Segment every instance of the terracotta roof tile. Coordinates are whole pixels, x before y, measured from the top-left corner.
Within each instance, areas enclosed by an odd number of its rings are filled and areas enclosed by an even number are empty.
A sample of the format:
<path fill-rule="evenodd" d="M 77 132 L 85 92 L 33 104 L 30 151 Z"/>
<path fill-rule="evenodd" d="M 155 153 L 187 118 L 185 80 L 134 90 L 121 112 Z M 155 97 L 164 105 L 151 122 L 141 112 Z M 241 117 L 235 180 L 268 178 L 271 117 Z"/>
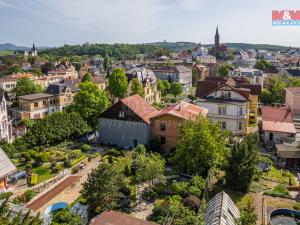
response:
<path fill-rule="evenodd" d="M 192 104 L 185 102 L 180 102 L 182 103 L 175 104 L 165 108 L 159 111 L 153 118 L 162 116 L 163 115 L 171 115 L 180 118 L 185 119 L 189 119 L 194 118 L 200 114 L 202 114 L 206 116 L 208 112 L 208 109 Z"/>
<path fill-rule="evenodd" d="M 150 123 L 150 118 L 152 117 L 158 112 L 155 107 L 153 107 L 150 103 L 145 100 L 140 96 L 137 94 L 133 95 L 123 99 L 120 101 L 135 113 L 142 119 L 147 123 Z"/>
<path fill-rule="evenodd" d="M 294 125 L 293 120 L 292 114 L 289 108 L 285 107 L 277 107 L 263 106 L 262 109 L 262 116 L 263 130 L 268 131 L 274 131 L 288 133 L 296 133 L 296 130 Z"/>

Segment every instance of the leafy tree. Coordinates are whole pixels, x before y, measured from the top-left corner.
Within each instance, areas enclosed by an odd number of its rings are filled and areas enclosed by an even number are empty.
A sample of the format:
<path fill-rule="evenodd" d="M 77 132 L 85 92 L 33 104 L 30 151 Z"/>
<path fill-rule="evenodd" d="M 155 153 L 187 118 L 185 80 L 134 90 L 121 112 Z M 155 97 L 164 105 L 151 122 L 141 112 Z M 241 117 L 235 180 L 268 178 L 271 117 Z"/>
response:
<path fill-rule="evenodd" d="M 82 197 L 86 199 L 87 203 L 95 210 L 98 212 L 101 212 L 105 210 L 110 210 L 119 208 L 121 200 L 123 195 L 122 190 L 125 186 L 124 179 L 125 179 L 122 174 L 118 172 L 114 165 L 106 163 L 101 163 L 98 168 L 93 170 L 88 176 L 87 181 L 83 184 L 83 188 L 81 191 Z"/>
<path fill-rule="evenodd" d="M 141 96 L 142 97 L 146 96 L 145 95 L 144 89 L 142 84 L 139 80 L 138 78 L 134 78 L 131 80 L 130 91 L 130 95 L 134 95 L 137 94 Z"/>
<path fill-rule="evenodd" d="M 258 150 L 258 138 L 256 134 L 248 134 L 245 138 L 241 143 L 235 143 L 231 150 L 231 151 L 228 157 L 228 163 L 226 167 L 225 177 L 227 185 L 234 190 L 247 191 L 255 174 L 256 170 Z"/>
<path fill-rule="evenodd" d="M 140 151 L 138 149 L 133 160 L 133 167 L 135 170 L 135 174 L 134 178 L 137 183 L 149 182 L 149 185 L 153 185 L 155 181 L 162 182 L 164 181 L 164 174 L 165 164 L 164 160 L 157 154 L 153 153 L 148 154 L 143 150 Z"/>
<path fill-rule="evenodd" d="M 255 206 L 254 208 L 252 200 L 250 197 L 249 199 L 246 206 L 242 208 L 241 212 L 240 217 L 237 222 L 237 225 L 256 225 L 257 217 L 256 213 L 255 212 Z"/>
<path fill-rule="evenodd" d="M 97 127 L 97 120 L 100 114 L 104 111 L 110 106 L 110 102 L 106 92 L 99 89 L 97 85 L 93 83 L 86 81 L 88 82 L 80 83 L 79 87 L 80 89 L 78 93 L 74 96 L 73 104 L 66 110 L 70 111 L 74 111 L 79 113 L 83 119 L 87 121 L 94 129 Z"/>
<path fill-rule="evenodd" d="M 264 89 L 261 94 L 260 99 L 260 101 L 264 104 L 271 104 L 273 101 L 273 97 L 270 91 L 271 90 L 265 89 Z"/>
<path fill-rule="evenodd" d="M 188 120 L 181 124 L 181 136 L 179 140 L 174 158 L 175 162 L 178 166 L 181 171 L 192 174 L 206 176 L 209 169 L 220 165 L 225 155 L 226 151 L 225 147 L 226 143 L 227 132 L 223 132 L 218 124 L 213 122 L 202 116 L 200 116 L 194 121 Z"/>
<path fill-rule="evenodd" d="M 229 74 L 229 70 L 232 69 L 232 66 L 228 64 L 225 64 L 221 66 L 218 70 L 219 74 L 223 77 L 227 77 Z"/>
<path fill-rule="evenodd" d="M 7 71 L 7 74 L 20 73 L 24 72 L 21 68 L 21 67 L 17 65 L 12 65 L 14 66 L 10 66 Z"/>
<path fill-rule="evenodd" d="M 157 82 L 157 90 L 160 91 L 162 96 L 165 96 L 167 94 L 165 85 L 164 84 L 162 80 L 158 79 Z"/>
<path fill-rule="evenodd" d="M 268 69 L 271 65 L 271 64 L 263 59 L 259 60 L 258 59 L 254 67 L 259 70 L 264 70 Z"/>
<path fill-rule="evenodd" d="M 83 225 L 83 224 L 79 215 L 74 213 L 67 209 L 63 209 L 63 210 L 56 212 L 52 217 L 51 225 Z"/>
<path fill-rule="evenodd" d="M 105 71 L 108 71 L 109 67 L 110 59 L 108 57 L 104 57 L 103 63 L 103 67 Z"/>
<path fill-rule="evenodd" d="M 21 78 L 17 80 L 17 83 L 15 89 L 13 91 L 16 95 L 17 96 L 21 96 L 35 93 L 42 92 L 42 87 L 40 85 L 36 85 L 31 79 L 27 78 Z"/>
<path fill-rule="evenodd" d="M 110 92 L 114 97 L 123 98 L 127 91 L 128 85 L 128 81 L 127 77 L 123 68 L 116 68 L 111 75 L 112 76 L 109 76 L 108 84 L 108 88 Z"/>
<path fill-rule="evenodd" d="M 26 135 L 16 140 L 15 144 L 18 148 L 29 147 L 34 147 L 32 146 L 51 144 L 58 143 L 67 139 L 71 139 L 76 137 L 80 137 L 90 132 L 90 128 L 86 122 L 82 118 L 78 113 L 74 112 L 69 113 L 65 112 L 60 112 L 58 113 L 54 113 L 41 120 L 35 122 L 33 126 L 29 130 Z"/>
<path fill-rule="evenodd" d="M 182 88 L 181 84 L 177 82 L 172 82 L 174 83 L 171 83 L 169 92 L 175 96 L 175 98 L 182 93 Z"/>
<path fill-rule="evenodd" d="M 82 79 L 81 82 L 92 82 L 92 74 L 88 72 L 85 74 L 84 75 Z"/>
<path fill-rule="evenodd" d="M 170 82 L 168 80 L 164 80 L 163 83 L 165 87 L 165 92 L 166 94 L 169 93 L 170 89 Z"/>

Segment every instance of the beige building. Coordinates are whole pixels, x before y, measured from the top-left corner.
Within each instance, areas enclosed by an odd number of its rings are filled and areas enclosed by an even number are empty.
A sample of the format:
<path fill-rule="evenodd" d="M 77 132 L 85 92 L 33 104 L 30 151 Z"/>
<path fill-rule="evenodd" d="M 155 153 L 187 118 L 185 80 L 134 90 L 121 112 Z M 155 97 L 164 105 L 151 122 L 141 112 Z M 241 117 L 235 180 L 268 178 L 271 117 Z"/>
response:
<path fill-rule="evenodd" d="M 147 69 L 143 68 L 135 68 L 126 72 L 127 77 L 129 82 L 129 86 L 128 88 L 130 93 L 130 91 L 131 83 L 132 79 L 136 78 L 142 83 L 144 90 L 145 95 L 144 98 L 147 102 L 152 103 L 159 103 L 161 100 L 161 95 L 160 91 L 157 90 L 157 80 L 155 75 L 152 70 Z"/>
<path fill-rule="evenodd" d="M 62 112 L 63 108 L 71 104 L 73 100 L 74 95 L 78 92 L 78 88 L 75 84 L 73 85 L 69 83 L 62 83 L 58 84 L 53 84 L 49 85 L 45 93 L 41 93 L 31 94 L 19 97 L 19 107 L 12 110 L 13 117 L 17 120 L 30 119 L 41 119 L 45 117 L 50 114 L 57 112 Z"/>

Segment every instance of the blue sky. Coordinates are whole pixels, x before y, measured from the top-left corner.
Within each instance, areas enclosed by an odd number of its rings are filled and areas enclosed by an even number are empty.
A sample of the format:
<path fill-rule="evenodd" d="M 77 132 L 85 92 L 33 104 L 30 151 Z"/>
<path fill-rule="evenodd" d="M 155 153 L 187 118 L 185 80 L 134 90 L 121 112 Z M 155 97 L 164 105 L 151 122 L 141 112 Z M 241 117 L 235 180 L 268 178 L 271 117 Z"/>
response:
<path fill-rule="evenodd" d="M 189 41 L 205 43 L 212 43 L 216 27 L 218 23 L 222 42 L 264 43 L 300 47 L 300 26 L 290 27 L 273 27 L 271 21 L 271 12 L 275 9 L 287 9 L 300 10 L 300 0 L 0 0 L 0 14 L 1 28 L 0 43 L 10 42 L 19 45 L 29 46 L 34 42 L 39 46 L 59 46 L 65 44 L 80 44 L 85 42 L 98 43 L 139 43 L 161 41 Z"/>

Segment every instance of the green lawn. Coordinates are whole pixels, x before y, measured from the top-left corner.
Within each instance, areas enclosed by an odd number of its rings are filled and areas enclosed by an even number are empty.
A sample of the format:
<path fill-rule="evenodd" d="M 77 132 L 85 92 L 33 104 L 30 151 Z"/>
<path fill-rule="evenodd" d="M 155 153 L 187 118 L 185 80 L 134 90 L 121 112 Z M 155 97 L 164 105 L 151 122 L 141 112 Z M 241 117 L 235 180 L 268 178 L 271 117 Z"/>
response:
<path fill-rule="evenodd" d="M 284 174 L 282 174 L 280 170 L 272 166 L 270 171 L 268 172 L 264 172 L 262 176 L 262 178 L 282 184 L 287 185 L 289 184 L 289 180 L 291 177 L 291 181 L 292 185 L 294 185 L 296 184 L 295 177 L 292 173 L 288 172 L 287 172 Z"/>
<path fill-rule="evenodd" d="M 37 174 L 38 176 L 38 183 L 40 183 L 55 176 L 57 174 L 50 172 L 52 171 L 48 168 L 50 167 L 41 166 L 39 167 L 37 167 L 32 169 L 32 173 Z"/>
<path fill-rule="evenodd" d="M 6 51 L 2 50 L 4 51 L 0 51 L 0 56 L 9 55 L 10 55 L 14 52 L 12 51 L 8 51 L 4 50 Z"/>

